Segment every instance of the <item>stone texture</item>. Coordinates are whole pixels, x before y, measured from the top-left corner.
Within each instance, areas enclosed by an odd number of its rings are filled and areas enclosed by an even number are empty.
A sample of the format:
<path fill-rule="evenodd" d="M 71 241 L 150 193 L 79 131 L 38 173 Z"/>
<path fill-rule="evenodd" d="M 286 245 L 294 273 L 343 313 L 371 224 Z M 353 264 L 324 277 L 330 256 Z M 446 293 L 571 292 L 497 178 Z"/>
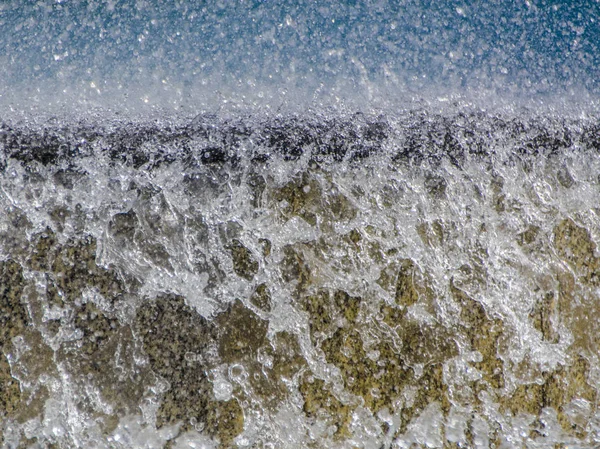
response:
<path fill-rule="evenodd" d="M 148 357 L 152 370 L 170 384 L 167 390 L 162 396 L 159 409 L 157 413 L 157 426 L 162 426 L 183 423 L 182 431 L 193 429 L 199 425 L 209 434 L 218 438 L 223 446 L 228 446 L 231 442 L 243 429 L 243 412 L 236 399 L 225 401 L 216 401 L 212 393 L 212 385 L 207 376 L 206 370 L 210 362 L 211 345 L 215 344 L 217 337 L 215 327 L 188 306 L 182 297 L 168 295 L 144 304 L 138 312 L 135 324 L 136 332 L 143 341 L 143 348 Z M 230 338 L 233 354 L 237 354 L 240 349 Z M 239 317 L 238 324 L 242 321 L 244 317 Z M 228 342 L 224 347 L 230 349 Z"/>

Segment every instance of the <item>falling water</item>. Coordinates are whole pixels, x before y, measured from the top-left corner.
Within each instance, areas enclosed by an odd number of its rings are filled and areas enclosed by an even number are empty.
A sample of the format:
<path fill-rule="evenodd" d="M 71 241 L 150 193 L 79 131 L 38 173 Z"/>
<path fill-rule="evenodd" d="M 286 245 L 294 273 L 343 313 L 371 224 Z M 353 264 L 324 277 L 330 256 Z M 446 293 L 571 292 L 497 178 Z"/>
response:
<path fill-rule="evenodd" d="M 0 6 L 0 290 L 0 440 L 5 448 L 214 448 L 220 447 L 429 448 L 598 447 L 600 443 L 600 209 L 600 123 L 598 119 L 599 3 L 559 4 L 530 1 L 517 5 L 399 2 L 326 4 L 253 2 L 161 5 L 153 2 L 65 2 L 9 2 Z"/>

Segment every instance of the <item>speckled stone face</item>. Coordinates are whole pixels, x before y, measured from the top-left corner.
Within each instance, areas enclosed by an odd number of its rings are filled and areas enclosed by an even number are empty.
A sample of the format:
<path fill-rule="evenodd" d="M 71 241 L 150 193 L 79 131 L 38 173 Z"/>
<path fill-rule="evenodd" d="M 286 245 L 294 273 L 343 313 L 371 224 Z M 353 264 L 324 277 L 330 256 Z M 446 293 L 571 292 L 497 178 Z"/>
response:
<path fill-rule="evenodd" d="M 597 244 L 600 234 L 597 146 L 588 136 L 599 127 L 593 123 L 511 118 L 465 114 L 448 117 L 417 112 L 391 119 L 364 117 L 315 125 L 315 119 L 290 118 L 287 123 L 256 121 L 244 127 L 227 122 L 176 124 L 164 129 L 133 123 L 124 129 L 46 130 L 25 127 L 3 131 L 0 188 L 0 433 L 3 447 L 169 447 L 394 447 L 559 447 L 570 444 L 593 448 L 600 440 L 598 402 L 600 334 L 600 265 Z M 64 144 L 49 145 L 45 131 Z M 487 153 L 471 142 L 487 141 Z"/>

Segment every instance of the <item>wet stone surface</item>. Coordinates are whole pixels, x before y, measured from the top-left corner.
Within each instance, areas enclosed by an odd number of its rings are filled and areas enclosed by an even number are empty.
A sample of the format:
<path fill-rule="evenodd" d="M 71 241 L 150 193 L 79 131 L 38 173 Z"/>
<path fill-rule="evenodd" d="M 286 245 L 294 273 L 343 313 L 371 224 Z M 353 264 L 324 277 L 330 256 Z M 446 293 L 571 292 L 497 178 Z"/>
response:
<path fill-rule="evenodd" d="M 355 163 L 369 152 L 378 152 L 391 135 L 387 121 L 313 128 L 310 123 L 296 123 L 296 135 L 285 135 L 284 124 L 253 130 L 229 124 L 234 136 L 200 121 L 161 137 L 164 145 L 180 145 L 174 154 L 147 152 L 143 144 L 158 139 L 156 128 L 143 129 L 139 136 L 117 133 L 104 138 L 131 150 L 131 154 L 106 153 L 111 173 L 91 183 L 82 167 L 53 166 L 65 156 L 57 146 L 40 155 L 25 148 L 8 158 L 23 169 L 23 189 L 12 189 L 0 220 L 0 432 L 2 447 L 123 447 L 184 447 L 189 439 L 198 447 L 412 447 L 471 448 L 596 446 L 600 441 L 599 382 L 600 324 L 598 230 L 598 210 L 585 206 L 597 188 L 585 167 L 568 158 L 542 162 L 509 156 L 501 162 L 472 150 L 488 162 L 470 166 L 453 122 L 413 117 L 431 136 L 406 128 L 395 156 L 373 166 Z M 552 152 L 534 145 L 564 145 L 552 136 L 537 136 L 533 126 L 519 156 Z M 512 124 L 499 120 L 481 134 L 516 132 Z M 436 133 L 441 133 L 449 157 L 436 153 Z M 94 211 L 81 198 L 89 194 L 101 203 Z M 231 149 L 248 143 L 251 160 Z M 259 141 L 281 153 L 255 148 Z M 522 187 L 537 175 L 546 181 Z M 175 159 L 183 172 L 168 171 Z"/>

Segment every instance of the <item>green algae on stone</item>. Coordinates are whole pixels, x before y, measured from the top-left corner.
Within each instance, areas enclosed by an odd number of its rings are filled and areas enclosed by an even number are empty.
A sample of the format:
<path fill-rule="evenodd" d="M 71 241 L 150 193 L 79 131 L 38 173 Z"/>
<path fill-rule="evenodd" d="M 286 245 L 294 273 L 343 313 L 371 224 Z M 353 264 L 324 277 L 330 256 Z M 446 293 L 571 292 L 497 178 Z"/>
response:
<path fill-rule="evenodd" d="M 411 376 L 410 369 L 406 367 L 397 353 L 387 342 L 383 342 L 371 349 L 379 352 L 377 360 L 367 355 L 361 335 L 357 330 L 340 328 L 331 337 L 323 342 L 322 347 L 327 361 L 339 368 L 345 381 L 347 390 L 362 398 L 366 407 L 375 412 L 384 407 L 390 407 L 395 399 L 399 396 L 404 386 Z"/>
<path fill-rule="evenodd" d="M 283 258 L 281 265 L 281 271 L 284 282 L 296 282 L 296 286 L 298 290 L 304 290 L 311 282 L 311 272 L 303 254 L 301 244 L 297 244 L 293 245 L 287 245 L 282 248 Z"/>
<path fill-rule="evenodd" d="M 244 414 L 242 408 L 236 399 L 231 399 L 226 401 L 213 402 L 211 407 L 208 408 L 206 418 L 206 428 L 210 434 L 217 436 L 222 447 L 232 447 L 232 442 L 244 429 Z"/>
<path fill-rule="evenodd" d="M 452 280 L 449 287 L 454 298 L 461 306 L 461 324 L 473 351 L 478 351 L 481 355 L 483 359 L 479 362 L 474 362 L 473 365 L 483 373 L 483 379 L 490 387 L 498 389 L 504 387 L 504 364 L 498 353 L 499 339 L 504 333 L 504 325 L 501 319 L 490 319 L 481 303 L 473 299 L 462 290 L 456 287 Z"/>
<path fill-rule="evenodd" d="M 355 229 L 352 229 L 346 236 L 350 241 L 356 245 L 362 240 L 362 236 L 359 230 Z"/>
<path fill-rule="evenodd" d="M 420 414 L 432 401 L 444 402 L 444 411 L 449 409 L 445 386 L 442 381 L 441 364 L 458 353 L 458 349 L 449 332 L 441 326 L 418 323 L 401 313 L 390 327 L 397 329 L 396 340 L 374 327 L 368 329 L 376 341 L 367 344 L 361 335 L 366 331 L 365 324 L 357 322 L 363 298 L 354 297 L 341 290 L 332 292 L 322 289 L 315 294 L 302 297 L 300 304 L 309 315 L 310 330 L 313 343 L 318 345 L 323 352 L 327 361 L 339 369 L 343 379 L 345 389 L 360 399 L 361 403 L 374 414 L 385 408 L 393 411 L 400 400 L 405 388 L 415 388 L 420 391 L 420 387 L 431 380 L 431 385 L 427 384 L 418 401 L 404 410 L 404 419 L 409 421 Z M 330 415 L 335 415 L 333 408 L 338 409 L 337 426 L 343 428 L 344 419 L 357 405 L 342 405 L 332 399 L 331 393 L 318 393 L 304 381 L 301 390 L 306 401 L 305 411 L 324 409 Z M 392 284 L 397 287 L 399 301 L 411 304 L 410 295 L 417 301 L 419 297 L 413 284 L 413 265 L 406 260 Z M 419 379 L 409 364 L 422 364 L 425 373 Z M 316 381 L 317 388 L 321 385 L 322 381 Z M 437 372 L 434 383 L 432 375 Z M 395 305 L 394 310 L 401 310 Z"/>
<path fill-rule="evenodd" d="M 0 422 L 16 413 L 21 405 L 21 391 L 18 380 L 12 376 L 10 366 L 4 354 L 0 353 Z"/>
<path fill-rule="evenodd" d="M 593 355 L 598 353 L 600 349 L 600 322 L 589 317 L 600 316 L 600 301 L 595 293 L 583 292 L 581 285 L 570 271 L 559 271 L 557 274 L 558 286 L 558 309 L 561 323 L 570 331 L 574 339 L 571 350 L 576 351 L 582 351 Z"/>
<path fill-rule="evenodd" d="M 302 308 L 309 314 L 309 328 L 311 337 L 313 341 L 320 335 L 326 332 L 331 327 L 332 323 L 330 308 L 330 293 L 326 290 L 322 290 L 313 295 L 310 295 L 302 299 Z"/>
<path fill-rule="evenodd" d="M 54 358 L 54 352 L 46 343 L 38 331 L 30 327 L 21 337 L 19 351 L 10 352 L 12 363 L 11 371 L 13 376 L 19 381 L 21 392 L 21 402 L 18 408 L 13 412 L 13 418 L 20 423 L 24 423 L 32 419 L 42 416 L 46 400 L 50 397 L 47 387 L 41 379 L 45 377 L 58 378 L 58 372 Z"/>
<path fill-rule="evenodd" d="M 554 229 L 554 245 L 560 257 L 571 265 L 576 272 L 581 275 L 581 280 L 585 283 L 591 286 L 596 286 L 600 285 L 600 261 L 596 254 L 596 244 L 592 239 L 588 230 L 575 224 L 573 220 L 569 219 L 565 219 L 558 224 Z"/>
<path fill-rule="evenodd" d="M 115 214 L 112 218 L 108 227 L 109 233 L 115 244 L 121 247 L 134 247 L 142 252 L 146 257 L 150 261 L 156 266 L 173 273 L 173 268 L 170 261 L 170 256 L 164 245 L 147 233 L 141 232 L 142 225 L 137 213 L 130 209 L 128 212 Z M 154 219 L 147 220 L 147 227 L 152 229 L 160 225 L 155 222 L 159 219 L 155 216 Z"/>
<path fill-rule="evenodd" d="M 341 290 L 336 290 L 333 295 L 333 303 L 341 315 L 350 323 L 355 322 L 358 316 L 362 299 L 359 297 L 350 296 L 349 294 Z"/>
<path fill-rule="evenodd" d="M 1 251 L 10 257 L 20 260 L 20 256 L 24 253 L 29 244 L 27 232 L 32 225 L 27 216 L 21 209 L 13 206 L 3 207 L 3 225 L 0 229 L 0 241 L 2 245 Z"/>
<path fill-rule="evenodd" d="M 534 328 L 538 330 L 542 335 L 542 338 L 547 341 L 554 343 L 558 343 L 560 339 L 560 336 L 556 329 L 557 327 L 555 323 L 558 319 L 558 300 L 553 292 L 548 292 L 541 298 L 543 299 L 537 301 L 530 315 Z"/>
<path fill-rule="evenodd" d="M 556 173 L 556 177 L 560 185 L 561 185 L 565 188 L 570 189 L 575 184 L 575 180 L 566 166 L 563 166 L 558 169 Z"/>
<path fill-rule="evenodd" d="M 543 407 L 547 406 L 545 397 L 546 391 L 546 386 L 537 382 L 530 383 L 523 383 L 519 384 L 513 393 L 503 401 L 504 408 L 509 409 L 515 416 L 521 413 L 524 413 L 537 416 L 541 413 Z"/>
<path fill-rule="evenodd" d="M 12 338 L 22 333 L 29 324 L 29 317 L 25 305 L 21 302 L 24 286 L 23 269 L 18 263 L 12 260 L 0 261 L 0 349 L 6 350 L 6 345 L 10 343 Z"/>
<path fill-rule="evenodd" d="M 423 372 L 420 376 L 413 375 L 410 385 L 416 393 L 410 402 L 404 405 L 400 411 L 401 422 L 397 432 L 399 434 L 406 432 L 410 423 L 417 417 L 431 404 L 438 403 L 441 411 L 446 418 L 452 405 L 448 396 L 448 386 L 444 383 L 443 374 L 443 368 L 441 364 L 433 364 L 426 366 Z"/>
<path fill-rule="evenodd" d="M 261 175 L 257 173 L 250 173 L 246 180 L 246 184 L 249 188 L 251 196 L 251 202 L 253 207 L 257 208 L 261 206 L 263 194 L 267 185 L 265 178 Z"/>
<path fill-rule="evenodd" d="M 420 273 L 411 260 L 401 260 L 397 278 L 396 285 L 395 300 L 398 305 L 406 307 L 413 305 L 418 301 L 420 296 L 418 278 Z"/>
<path fill-rule="evenodd" d="M 187 305 L 182 297 L 171 295 L 166 295 L 143 304 L 138 311 L 135 326 L 137 335 L 142 339 L 144 352 L 148 355 L 151 369 L 169 383 L 169 389 L 162 395 L 160 407 L 157 412 L 157 427 L 182 423 L 182 431 L 192 430 L 196 425 L 203 427 L 208 434 L 217 438 L 223 446 L 228 447 L 232 441 L 243 429 L 243 411 L 235 398 L 225 401 L 214 400 L 212 385 L 206 373 L 214 346 L 218 341 L 217 328 Z M 254 332 L 252 324 L 244 320 L 243 313 L 238 313 L 237 306 L 233 306 L 231 328 L 235 325 L 246 325 L 238 336 L 244 337 L 249 332 Z M 235 337 L 231 337 L 224 346 L 227 350 L 233 344 L 232 358 L 240 355 L 235 350 L 239 349 Z M 257 343 L 255 338 L 249 344 Z M 259 346 L 264 342 L 259 338 Z M 226 355 L 231 355 L 225 350 Z"/>
<path fill-rule="evenodd" d="M 454 341 L 453 336 L 444 326 L 438 323 L 419 323 L 411 319 L 405 319 L 394 328 L 398 336 L 402 346 L 401 355 L 405 362 L 410 365 L 421 364 L 439 364 L 457 355 L 458 351 L 457 343 Z"/>
<path fill-rule="evenodd" d="M 324 418 L 335 425 L 335 429 L 334 438 L 340 440 L 346 438 L 350 435 L 349 426 L 351 421 L 353 408 L 351 406 L 343 404 L 330 390 L 330 386 L 327 386 L 323 380 L 307 374 L 303 378 L 299 386 L 299 390 L 304 400 L 303 410 L 307 417 L 311 418 L 320 419 Z"/>
<path fill-rule="evenodd" d="M 62 306 L 71 310 L 59 320 L 44 321 L 36 324 L 55 335 L 64 327 L 68 329 L 72 326 L 80 332 L 81 338 L 62 342 L 56 354 L 56 360 L 63 365 L 73 379 L 74 387 L 82 390 L 78 406 L 100 420 L 107 420 L 95 405 L 93 397 L 88 397 L 87 389 L 84 384 L 88 383 L 100 390 L 103 400 L 109 401 L 115 412 L 123 415 L 136 412 L 146 387 L 150 383 L 149 372 L 134 362 L 139 356 L 131 330 L 115 317 L 89 300 L 82 301 L 84 291 L 97 291 L 112 307 L 127 290 L 114 270 L 101 267 L 96 264 L 96 240 L 90 236 L 69 240 L 64 246 L 58 243 L 52 231 L 48 229 L 35 238 L 28 262 L 30 269 L 44 273 L 46 293 L 41 300 L 32 300 L 32 308 L 41 318 L 41 312 L 37 309 L 46 302 L 46 306 Z"/>
<path fill-rule="evenodd" d="M 309 224 L 315 226 L 319 223 L 327 229 L 331 229 L 334 223 L 341 221 L 348 221 L 354 218 L 357 212 L 355 208 L 347 197 L 337 191 L 324 191 L 315 176 L 303 171 L 301 175 L 289 182 L 283 187 L 272 192 L 272 198 L 281 205 L 282 214 L 286 220 L 296 216 L 301 218 Z"/>
<path fill-rule="evenodd" d="M 581 435 L 585 432 L 585 426 L 572 421 L 565 412 L 566 407 L 575 399 L 587 401 L 591 405 L 596 405 L 598 398 L 598 394 L 597 387 L 592 386 L 588 381 L 590 370 L 590 364 L 587 359 L 582 356 L 575 356 L 569 362 L 568 366 L 562 366 L 552 374 L 546 383 L 545 398 L 547 405 L 553 407 L 558 413 L 559 422 L 565 431 Z"/>
<path fill-rule="evenodd" d="M 442 199 L 446 197 L 447 182 L 444 177 L 433 173 L 429 173 L 425 175 L 424 185 L 425 189 L 429 195 L 437 199 Z"/>
<path fill-rule="evenodd" d="M 263 283 L 259 284 L 250 298 L 250 302 L 259 309 L 265 312 L 270 312 L 272 307 L 271 301 L 271 297 L 267 284 Z"/>
<path fill-rule="evenodd" d="M 136 229 L 139 227 L 139 221 L 137 215 L 132 209 L 127 212 L 123 212 L 113 215 L 113 216 L 108 225 L 108 230 L 112 238 L 121 243 L 129 242 L 133 241 Z"/>
<path fill-rule="evenodd" d="M 598 389 L 589 383 L 590 364 L 583 356 L 578 356 L 570 358 L 567 365 L 560 365 L 556 370 L 542 372 L 538 379 L 532 382 L 523 382 L 518 385 L 510 396 L 502 398 L 500 402 L 502 408 L 510 410 L 513 415 L 524 413 L 536 416 L 540 415 L 545 407 L 551 407 L 557 412 L 558 422 L 566 433 L 582 438 L 586 436 L 586 427 L 588 416 L 577 416 L 568 410 L 573 401 L 577 401 L 589 404 L 590 407 L 595 407 L 598 397 Z"/>
<path fill-rule="evenodd" d="M 273 359 L 272 370 L 275 381 L 280 382 L 284 379 L 292 379 L 302 368 L 306 367 L 307 363 L 303 355 L 297 336 L 285 331 L 276 333 L 272 341 L 274 346 L 272 354 Z"/>
<path fill-rule="evenodd" d="M 267 343 L 267 338 L 268 322 L 258 316 L 239 301 L 235 301 L 225 312 L 218 315 L 214 320 L 218 334 L 218 350 L 220 358 L 226 363 L 235 363 L 247 359 L 255 360 L 259 349 Z"/>
<path fill-rule="evenodd" d="M 49 269 L 41 268 L 51 272 L 56 286 L 60 291 L 64 300 L 71 302 L 79 298 L 84 290 L 90 288 L 96 288 L 101 295 L 113 303 L 124 290 L 123 283 L 113 268 L 107 269 L 96 264 L 96 258 L 97 244 L 96 239 L 89 235 L 77 240 L 70 240 L 64 245 L 56 245 L 49 257 Z M 40 236 L 40 241 L 47 240 L 44 236 Z"/>
<path fill-rule="evenodd" d="M 232 257 L 234 271 L 239 276 L 247 280 L 251 280 L 258 271 L 259 265 L 249 250 L 237 239 L 233 239 L 231 243 L 228 247 Z"/>
<path fill-rule="evenodd" d="M 377 282 L 383 289 L 393 294 L 396 304 L 403 309 L 411 306 L 420 301 L 429 302 L 433 295 L 425 280 L 425 276 L 412 260 L 408 259 L 402 259 L 388 264 L 381 272 L 380 276 Z"/>
<path fill-rule="evenodd" d="M 73 323 L 82 333 L 81 346 L 77 348 L 80 354 L 89 356 L 97 353 L 98 349 L 104 346 L 111 335 L 120 327 L 120 323 L 116 318 L 107 316 L 97 306 L 89 301 L 74 309 L 74 318 Z"/>
<path fill-rule="evenodd" d="M 22 301 L 25 285 L 22 266 L 12 260 L 0 261 L 0 419 L 13 418 L 21 422 L 40 414 L 47 391 L 41 388 L 37 388 L 38 377 L 42 374 L 53 374 L 47 365 L 52 365 L 52 352 L 44 343 L 40 342 L 39 333 L 30 328 L 31 321 L 26 308 Z M 20 354 L 18 359 L 14 356 L 12 341 L 14 337 L 19 337 L 30 349 L 24 354 Z M 19 379 L 25 380 L 34 385 L 35 391 L 30 391 L 24 388 Z M 13 368 L 9 365 L 7 355 L 13 360 Z"/>
<path fill-rule="evenodd" d="M 298 381 L 298 375 L 308 367 L 303 355 L 296 335 L 285 332 L 278 332 L 260 349 L 256 359 L 242 355 L 237 363 L 229 363 L 230 375 L 232 371 L 243 370 L 244 374 L 242 382 L 245 386 L 240 389 L 234 389 L 234 396 L 241 401 L 248 401 L 254 407 L 259 405 L 260 409 L 275 412 L 285 403 L 286 398 L 293 394 Z"/>
<path fill-rule="evenodd" d="M 517 235 L 517 242 L 521 247 L 525 246 L 530 245 L 535 241 L 539 234 L 541 230 L 539 226 L 531 225 L 522 232 Z"/>
<path fill-rule="evenodd" d="M 62 233 L 64 230 L 65 225 L 67 220 L 72 214 L 66 207 L 62 206 L 56 206 L 49 212 L 49 216 L 59 232 Z"/>
<path fill-rule="evenodd" d="M 50 270 L 52 253 L 56 250 L 57 242 L 56 235 L 49 227 L 45 231 L 37 235 L 33 248 L 28 259 L 28 265 L 32 270 L 41 271 L 46 271 Z"/>
<path fill-rule="evenodd" d="M 201 423 L 206 424 L 211 386 L 203 369 L 194 362 L 197 358 L 186 357 L 187 354 L 196 354 L 205 351 L 213 338 L 212 329 L 204 318 L 186 305 L 182 297 L 169 295 L 160 297 L 153 301 L 144 303 L 137 312 L 135 326 L 136 332 L 142 340 L 144 351 L 148 358 L 153 371 L 169 382 L 170 387 L 163 397 L 157 415 L 157 426 L 170 425 L 183 420 L 185 429 L 189 428 L 190 419 L 194 418 Z"/>
<path fill-rule="evenodd" d="M 424 222 L 417 225 L 417 232 L 419 236 L 425 245 L 432 247 L 441 246 L 444 242 L 444 229 L 442 224 L 440 220 L 434 220 L 432 223 Z"/>
<path fill-rule="evenodd" d="M 271 254 L 272 248 L 272 244 L 270 240 L 265 238 L 260 238 L 258 241 L 261 246 L 262 250 L 262 253 L 263 257 L 269 257 Z"/>
<path fill-rule="evenodd" d="M 307 173 L 305 171 L 301 176 L 291 181 L 282 188 L 273 192 L 273 196 L 275 200 L 283 204 L 282 213 L 288 219 L 294 216 L 298 216 L 314 227 L 317 223 L 317 213 L 321 207 L 322 192 L 319 183 Z"/>
<path fill-rule="evenodd" d="M 417 356 L 400 351 L 387 341 L 380 341 L 367 349 L 358 331 L 349 329 L 339 328 L 330 339 L 324 341 L 322 347 L 328 362 L 339 368 L 347 390 L 360 398 L 362 404 L 374 414 L 384 409 L 400 412 L 401 419 L 401 431 L 405 431 L 409 423 L 423 412 L 432 402 L 440 402 L 443 412 L 447 414 L 450 408 L 446 385 L 443 383 L 442 363 L 434 363 L 425 365 L 421 374 L 417 375 L 413 368 L 409 367 L 404 360 Z M 414 390 L 416 394 L 411 403 L 403 404 L 403 393 L 408 388 Z M 337 419 L 343 422 L 348 412 L 343 407 Z M 440 354 L 438 360 L 445 360 L 453 355 L 451 350 L 449 354 Z M 313 395 L 313 401 L 322 400 L 318 395 Z"/>
<path fill-rule="evenodd" d="M 303 310 L 307 312 L 309 316 L 309 328 L 311 337 L 314 341 L 320 336 L 333 331 L 334 318 L 339 314 L 345 317 L 347 321 L 354 322 L 358 316 L 361 300 L 357 297 L 352 297 L 345 292 L 338 290 L 332 294 L 329 290 L 323 289 L 314 294 L 305 296 L 300 299 L 300 304 Z"/>

